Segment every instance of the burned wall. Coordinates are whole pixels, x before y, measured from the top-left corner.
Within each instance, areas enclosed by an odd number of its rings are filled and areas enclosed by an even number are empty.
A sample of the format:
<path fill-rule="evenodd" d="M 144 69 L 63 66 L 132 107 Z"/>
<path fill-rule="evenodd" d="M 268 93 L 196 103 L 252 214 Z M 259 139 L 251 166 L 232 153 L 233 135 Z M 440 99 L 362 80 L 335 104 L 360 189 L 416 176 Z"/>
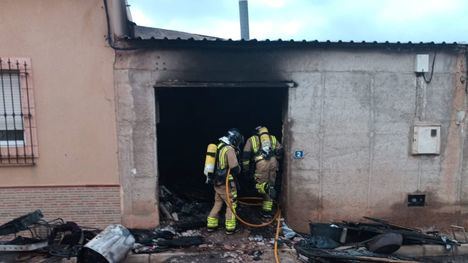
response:
<path fill-rule="evenodd" d="M 298 86 L 289 89 L 288 102 L 283 131 L 286 149 L 283 205 L 290 225 L 305 232 L 309 221 L 356 220 L 364 216 L 376 216 L 407 223 L 417 217 L 420 224 L 449 223 L 464 223 L 464 211 L 466 176 L 462 166 L 463 162 L 465 95 L 465 56 L 454 50 L 431 49 L 417 50 L 293 47 L 263 47 L 252 48 L 248 46 L 228 47 L 209 47 L 201 45 L 190 47 L 156 47 L 118 53 L 115 67 L 118 111 L 120 170 L 125 189 L 136 194 L 125 194 L 124 207 L 131 207 L 140 202 L 150 202 L 153 207 L 145 207 L 139 212 L 142 216 L 146 212 L 156 213 L 157 171 L 156 156 L 154 84 L 164 81 L 294 81 Z M 412 126 L 420 121 L 441 124 L 441 155 L 411 156 Z M 418 53 L 436 55 L 432 80 L 428 83 L 414 73 L 415 57 Z M 407 207 L 407 195 L 414 193 L 426 194 L 425 207 Z M 294 151 L 304 151 L 303 159 L 293 159 Z M 131 215 L 134 210 L 123 208 Z M 137 191 L 142 184 L 144 191 Z"/>

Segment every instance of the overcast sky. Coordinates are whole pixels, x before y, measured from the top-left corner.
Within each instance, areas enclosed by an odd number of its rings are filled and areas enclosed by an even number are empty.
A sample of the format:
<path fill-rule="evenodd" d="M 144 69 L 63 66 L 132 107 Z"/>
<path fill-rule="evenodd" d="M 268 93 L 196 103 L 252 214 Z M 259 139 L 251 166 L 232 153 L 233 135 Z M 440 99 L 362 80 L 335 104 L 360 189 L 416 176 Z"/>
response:
<path fill-rule="evenodd" d="M 468 42 L 468 0 L 462 0 L 249 0 L 250 37 L 258 39 L 280 39 L 310 40 L 399 41 Z M 129 0 L 133 20 L 139 25 L 164 28 L 225 38 L 240 39 L 240 32 L 238 6 L 238 0 Z"/>

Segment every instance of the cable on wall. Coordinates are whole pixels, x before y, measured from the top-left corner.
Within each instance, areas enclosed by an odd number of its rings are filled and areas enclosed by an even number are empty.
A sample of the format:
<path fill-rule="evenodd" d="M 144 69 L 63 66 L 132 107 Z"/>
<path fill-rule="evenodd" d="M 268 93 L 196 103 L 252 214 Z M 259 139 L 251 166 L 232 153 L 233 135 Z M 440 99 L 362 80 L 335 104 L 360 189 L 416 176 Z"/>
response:
<path fill-rule="evenodd" d="M 436 58 L 436 54 L 438 53 L 434 52 L 433 60 L 432 63 L 431 67 L 431 71 L 429 79 L 426 78 L 426 74 L 424 72 L 422 75 L 424 80 L 428 85 L 432 80 L 434 72 L 434 67 Z"/>

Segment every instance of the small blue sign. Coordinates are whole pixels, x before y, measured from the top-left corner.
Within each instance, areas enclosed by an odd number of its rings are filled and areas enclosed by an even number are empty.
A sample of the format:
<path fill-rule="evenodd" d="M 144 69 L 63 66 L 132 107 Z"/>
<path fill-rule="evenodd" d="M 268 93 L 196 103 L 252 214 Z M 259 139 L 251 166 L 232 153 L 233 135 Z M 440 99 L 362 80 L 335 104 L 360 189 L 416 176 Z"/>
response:
<path fill-rule="evenodd" d="M 295 151 L 294 154 L 294 158 L 297 159 L 303 159 L 304 155 L 304 152 L 302 151 Z"/>

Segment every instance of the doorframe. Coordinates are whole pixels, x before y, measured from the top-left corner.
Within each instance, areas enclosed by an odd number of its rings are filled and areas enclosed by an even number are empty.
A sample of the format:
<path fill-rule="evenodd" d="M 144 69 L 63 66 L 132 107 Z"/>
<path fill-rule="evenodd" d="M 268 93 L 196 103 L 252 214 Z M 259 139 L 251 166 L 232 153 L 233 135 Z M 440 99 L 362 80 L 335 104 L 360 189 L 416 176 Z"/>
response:
<path fill-rule="evenodd" d="M 283 204 L 286 204 L 285 197 L 287 194 L 287 181 L 289 169 L 289 163 L 286 157 L 289 150 L 289 130 L 290 128 L 288 120 L 289 112 L 289 90 L 295 88 L 299 85 L 293 81 L 181 81 L 175 80 L 173 81 L 157 81 L 153 87 L 154 92 L 155 114 L 155 130 L 159 120 L 160 108 L 158 95 L 158 89 L 183 88 L 285 88 L 285 97 L 282 101 L 282 146 L 283 144 L 285 154 L 282 161 L 282 186 Z M 158 137 L 156 140 L 156 168 L 157 178 L 155 188 L 156 186 L 155 192 L 159 195 L 159 186 L 160 177 L 157 147 Z M 155 207 L 158 214 L 160 214 L 159 207 Z M 159 196 L 156 196 L 157 202 L 159 205 Z M 154 135 L 157 137 L 157 129 Z"/>

